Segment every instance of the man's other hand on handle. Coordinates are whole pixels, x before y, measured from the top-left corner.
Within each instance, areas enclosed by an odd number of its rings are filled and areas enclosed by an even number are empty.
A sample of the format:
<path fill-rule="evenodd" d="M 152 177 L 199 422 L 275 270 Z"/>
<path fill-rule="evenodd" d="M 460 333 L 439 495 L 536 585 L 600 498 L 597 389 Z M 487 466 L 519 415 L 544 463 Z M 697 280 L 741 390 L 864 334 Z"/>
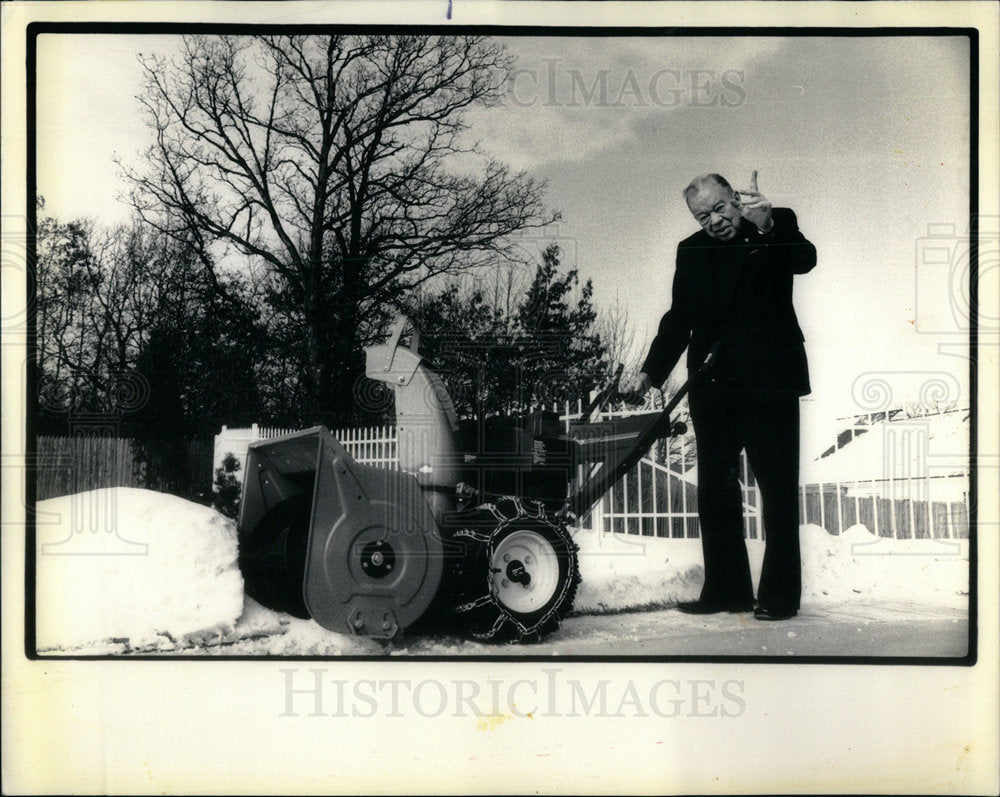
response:
<path fill-rule="evenodd" d="M 641 404 L 645 400 L 645 396 L 653 386 L 650 378 L 648 374 L 644 372 L 640 372 L 625 382 L 621 387 L 619 392 L 623 400 L 630 404 Z"/>

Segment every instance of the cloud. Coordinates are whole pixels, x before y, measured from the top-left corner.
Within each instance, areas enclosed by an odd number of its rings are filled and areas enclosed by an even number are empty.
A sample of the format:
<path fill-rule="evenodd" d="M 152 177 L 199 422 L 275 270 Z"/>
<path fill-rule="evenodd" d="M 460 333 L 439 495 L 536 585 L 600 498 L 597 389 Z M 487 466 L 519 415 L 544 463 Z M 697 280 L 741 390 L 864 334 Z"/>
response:
<path fill-rule="evenodd" d="M 608 148 L 628 147 L 648 124 L 684 108 L 703 108 L 740 105 L 746 98 L 745 81 L 756 63 L 778 51 L 784 44 L 776 38 L 720 39 L 719 38 L 635 37 L 514 38 L 507 42 L 516 62 L 502 108 L 481 109 L 468 115 L 474 137 L 479 139 L 486 151 L 518 168 L 531 170 L 547 164 L 582 163 Z"/>

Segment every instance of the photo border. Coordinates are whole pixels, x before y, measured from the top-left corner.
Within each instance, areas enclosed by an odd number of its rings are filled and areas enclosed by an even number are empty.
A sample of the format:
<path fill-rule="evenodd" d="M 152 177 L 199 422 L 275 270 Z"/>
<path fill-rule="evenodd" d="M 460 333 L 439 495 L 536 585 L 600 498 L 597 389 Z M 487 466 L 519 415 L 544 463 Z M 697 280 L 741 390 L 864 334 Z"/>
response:
<path fill-rule="evenodd" d="M 36 122 L 37 37 L 48 34 L 216 35 L 303 34 L 326 32 L 397 34 L 573 37 L 577 38 L 768 37 L 798 38 L 811 37 L 849 38 L 938 36 L 967 37 L 970 43 L 969 64 L 970 153 L 969 168 L 970 267 L 969 272 L 970 317 L 968 342 L 970 403 L 969 476 L 969 597 L 967 653 L 961 656 L 714 655 L 571 655 L 411 654 L 296 656 L 279 655 L 173 654 L 39 654 L 36 643 L 36 529 L 33 515 L 36 504 L 36 480 L 27 477 L 25 503 L 28 510 L 26 529 L 24 651 L 29 660 L 146 661 L 434 661 L 672 663 L 837 664 L 947 666 L 974 666 L 978 659 L 978 500 L 977 459 L 978 409 L 979 79 L 979 29 L 967 27 L 726 27 L 597 27 L 494 25 L 453 25 L 261 24 L 137 22 L 31 22 L 27 27 L 26 202 L 29 232 L 37 229 L 36 182 L 37 151 Z M 37 411 L 37 381 L 35 357 L 27 357 L 25 438 L 29 463 L 36 455 L 35 415 Z M 36 328 L 34 280 L 27 280 L 28 335 L 31 340 Z M 29 234 L 29 270 L 36 264 L 36 238 Z"/>
<path fill-rule="evenodd" d="M 154 656 L 167 664 L 126 667 L 91 660 L 24 659 L 21 587 L 24 512 L 19 475 L 33 464 L 23 457 L 20 397 L 23 361 L 20 327 L 4 344 L 4 466 L 11 468 L 3 484 L 4 637 L 2 641 L 4 794 L 68 793 L 345 794 L 378 793 L 692 793 L 998 794 L 1000 756 L 997 618 L 999 502 L 995 480 L 998 385 L 996 333 L 984 330 L 982 371 L 974 373 L 980 427 L 973 432 L 970 449 L 983 464 L 982 484 L 975 480 L 979 562 L 969 589 L 982 597 L 976 665 L 884 668 L 852 660 L 832 669 L 775 667 L 758 657 L 748 664 L 641 661 L 624 665 L 602 659 L 544 658 L 588 688 L 672 679 L 691 687 L 736 679 L 743 700 L 734 714 L 700 714 L 696 704 L 673 716 L 522 713 L 508 702 L 501 713 L 478 718 L 456 712 L 431 718 L 412 703 L 400 713 L 377 712 L 368 723 L 340 715 L 308 715 L 309 694 L 301 713 L 289 718 L 282 664 L 307 678 L 311 668 L 290 657 L 239 659 L 239 664 L 202 666 L 223 657 Z M 962 20 L 980 31 L 983 63 L 970 77 L 993 97 L 1000 82 L 990 63 L 1000 52 L 1000 30 L 993 2 L 660 2 L 478 2 L 471 0 L 389 3 L 37 2 L 2 3 L 4 60 L 4 199 L 4 221 L 20 224 L 33 202 L 20 209 L 23 163 L 17 123 L 24 65 L 21 33 L 30 19 L 226 19 L 227 15 L 284 20 L 299 14 L 336 21 L 405 18 L 423 30 L 441 24 L 454 5 L 455 17 L 546 22 L 569 8 L 580 26 L 623 18 L 699 23 L 704 19 L 801 19 L 836 26 L 865 23 Z M 509 686 L 545 680 L 546 666 L 508 658 L 482 662 L 463 657 L 356 660 L 341 656 L 317 665 L 328 679 L 430 678 Z M 983 139 L 971 142 L 973 157 L 983 156 L 983 210 L 997 217 L 998 110 L 988 101 L 980 109 Z M 994 319 L 997 296 L 979 296 L 976 284 L 973 300 L 982 299 Z M 6 277 L 4 285 L 19 284 L 23 275 Z"/>

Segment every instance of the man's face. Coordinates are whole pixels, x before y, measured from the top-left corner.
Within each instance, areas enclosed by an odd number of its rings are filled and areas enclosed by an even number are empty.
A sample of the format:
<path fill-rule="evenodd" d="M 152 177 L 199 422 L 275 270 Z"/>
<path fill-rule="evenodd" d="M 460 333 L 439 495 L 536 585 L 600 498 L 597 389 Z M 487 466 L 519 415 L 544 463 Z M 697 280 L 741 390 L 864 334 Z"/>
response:
<path fill-rule="evenodd" d="M 709 235 L 721 241 L 731 240 L 737 236 L 741 219 L 740 208 L 734 196 L 728 189 L 713 182 L 707 182 L 698 191 L 692 191 L 688 196 L 688 207 L 695 218 Z"/>

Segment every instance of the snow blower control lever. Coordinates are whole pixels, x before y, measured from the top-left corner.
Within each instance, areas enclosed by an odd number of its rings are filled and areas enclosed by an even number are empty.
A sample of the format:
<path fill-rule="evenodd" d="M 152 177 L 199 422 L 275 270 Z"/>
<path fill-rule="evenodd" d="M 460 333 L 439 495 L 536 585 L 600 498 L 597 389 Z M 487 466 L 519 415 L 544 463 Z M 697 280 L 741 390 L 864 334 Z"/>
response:
<path fill-rule="evenodd" d="M 662 410 L 635 414 L 601 424 L 589 423 L 590 412 L 584 414 L 579 421 L 571 425 L 570 432 L 584 451 L 580 461 L 594 464 L 601 463 L 602 467 L 580 485 L 566 501 L 559 513 L 567 518 L 579 518 L 584 516 L 614 483 L 634 467 L 658 439 L 687 431 L 684 423 L 671 424 L 671 415 L 686 395 L 691 385 L 705 379 L 714 364 L 720 345 L 717 341 L 700 366 L 681 387 Z M 616 395 L 621 372 L 620 366 L 607 396 Z"/>
<path fill-rule="evenodd" d="M 418 329 L 401 316 L 386 343 L 366 349 L 366 376 L 390 387 L 395 397 L 397 469 L 359 463 L 326 427 L 316 427 L 249 445 L 238 523 L 239 561 L 248 595 L 269 608 L 314 620 L 329 630 L 389 640 L 421 620 L 442 619 L 473 639 L 492 642 L 524 642 L 539 639 L 555 629 L 571 608 L 580 579 L 577 548 L 568 529 L 663 436 L 679 430 L 669 420 L 690 385 L 710 368 L 718 346 L 664 409 L 591 422 L 594 411 L 622 398 L 618 391 L 621 368 L 576 421 L 563 422 L 555 412 L 535 411 L 521 416 L 460 420 L 438 373 L 419 355 Z"/>

